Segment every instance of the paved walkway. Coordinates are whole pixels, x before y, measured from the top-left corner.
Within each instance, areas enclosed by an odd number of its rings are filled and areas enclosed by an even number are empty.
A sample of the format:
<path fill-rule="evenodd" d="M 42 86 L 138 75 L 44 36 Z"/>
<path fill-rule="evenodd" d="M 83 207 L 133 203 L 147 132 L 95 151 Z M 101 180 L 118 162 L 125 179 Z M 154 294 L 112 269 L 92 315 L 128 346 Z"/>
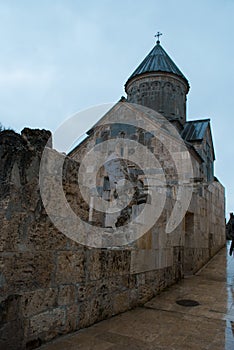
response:
<path fill-rule="evenodd" d="M 197 275 L 187 278 L 163 292 L 149 302 L 143 307 L 135 309 L 99 323 L 91 327 L 61 338 L 60 339 L 40 348 L 40 350 L 160 350 L 201 350 L 205 349 L 216 350 L 234 350 L 234 258 L 226 255 L 226 249 L 222 249 Z M 187 299 L 197 301 L 199 305 L 191 307 L 177 305 L 176 300 Z"/>

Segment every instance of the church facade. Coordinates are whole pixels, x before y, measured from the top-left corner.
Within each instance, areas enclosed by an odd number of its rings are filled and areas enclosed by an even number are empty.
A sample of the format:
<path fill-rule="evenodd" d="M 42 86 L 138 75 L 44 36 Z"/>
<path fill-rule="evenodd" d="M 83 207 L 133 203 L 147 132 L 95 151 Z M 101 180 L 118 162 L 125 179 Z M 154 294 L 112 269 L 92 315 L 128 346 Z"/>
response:
<path fill-rule="evenodd" d="M 187 121 L 186 110 L 186 96 L 189 90 L 188 81 L 158 42 L 126 82 L 126 98 L 121 98 L 87 133 L 87 137 L 67 155 L 52 148 L 51 132 L 44 130 L 33 130 L 26 128 L 19 135 L 11 130 L 0 131 L 0 200 L 1 242 L 0 305 L 4 316 L 0 323 L 2 349 L 33 349 L 54 338 L 89 326 L 94 323 L 144 304 L 167 287 L 175 283 L 185 275 L 194 273 L 202 266 L 225 244 L 224 189 L 214 174 L 215 156 L 209 119 Z"/>
<path fill-rule="evenodd" d="M 96 172 L 94 164 L 98 157 L 104 159 L 96 176 L 97 193 L 94 188 L 87 190 L 87 180 L 84 187 L 88 193 L 90 207 L 89 222 L 94 225 L 100 226 L 113 234 L 121 227 L 125 228 L 125 237 L 128 230 L 137 232 L 138 226 L 133 228 L 128 225 L 135 220 L 138 225 L 145 225 L 145 231 L 130 236 L 127 246 L 137 249 L 132 258 L 132 268 L 134 272 L 140 272 L 145 269 L 149 271 L 172 265 L 176 249 L 178 262 L 182 265 L 181 275 L 195 272 L 217 252 L 225 244 L 225 221 L 224 212 L 225 206 L 224 189 L 214 174 L 214 166 L 215 156 L 210 123 L 209 119 L 187 121 L 186 110 L 186 103 L 189 86 L 189 82 L 163 48 L 158 40 L 155 46 L 125 83 L 126 98 L 122 97 L 120 101 L 88 132 L 87 138 L 68 155 L 82 164 L 85 155 L 95 149 L 93 158 L 90 158 L 89 165 L 83 173 L 85 178 L 89 178 L 88 171 L 92 174 Z M 121 197 L 124 192 L 126 198 L 129 188 L 125 184 L 130 182 L 133 189 L 127 200 L 126 205 L 113 213 L 95 210 L 98 197 L 110 204 Z M 136 145 L 141 145 L 151 152 L 158 161 L 157 165 L 140 166 L 131 154 L 138 152 L 140 159 L 149 157 Z M 152 185 L 147 181 L 153 172 L 156 184 Z M 161 194 L 153 201 L 153 191 Z M 168 227 L 174 219 L 174 225 L 170 231 Z M 190 165 L 182 159 L 189 157 Z M 185 195 L 186 187 L 191 187 Z M 163 185 L 161 176 L 163 172 L 164 179 Z M 160 205 L 164 199 L 163 209 Z M 165 198 L 161 198 L 164 190 Z M 127 139 L 131 145 L 126 145 Z M 122 187 L 118 185 L 122 180 Z M 146 225 L 146 221 L 153 224 Z M 118 245 L 118 241 L 111 245 Z"/>

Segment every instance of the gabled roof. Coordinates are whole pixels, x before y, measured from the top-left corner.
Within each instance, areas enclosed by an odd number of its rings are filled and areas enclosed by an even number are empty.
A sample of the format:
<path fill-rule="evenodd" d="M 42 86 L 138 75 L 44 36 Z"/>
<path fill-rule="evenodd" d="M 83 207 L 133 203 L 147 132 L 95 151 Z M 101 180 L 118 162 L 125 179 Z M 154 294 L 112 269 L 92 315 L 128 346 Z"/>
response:
<path fill-rule="evenodd" d="M 119 122 L 121 125 L 121 121 L 128 124 L 128 119 L 122 119 L 126 111 L 130 117 L 129 121 L 130 125 L 141 125 L 142 128 L 142 120 L 145 120 L 147 123 L 152 124 L 152 130 L 154 130 L 154 126 L 157 125 L 159 126 L 162 133 L 178 140 L 178 133 L 176 128 L 172 126 L 171 129 L 166 118 L 161 115 L 157 112 L 147 107 L 137 104 L 127 102 L 125 98 L 121 98 L 121 100 L 117 103 L 101 118 L 97 122 L 91 129 L 87 131 L 88 136 L 84 139 L 72 150 L 68 154 L 68 156 L 72 157 L 80 146 L 87 143 L 89 139 L 94 132 L 94 130 L 100 126 L 111 123 L 116 124 L 116 117 L 119 118 Z M 197 157 L 199 161 L 203 161 L 203 159 L 192 144 L 186 141 L 185 140 L 185 144 L 190 151 Z M 131 124 L 134 119 L 136 123 Z M 138 118 L 135 117 L 138 116 Z"/>
<path fill-rule="evenodd" d="M 215 155 L 212 137 L 210 123 L 210 119 L 202 119 L 204 120 L 199 120 L 189 121 L 184 124 L 184 128 L 182 132 L 181 131 L 181 136 L 185 141 L 193 144 L 197 142 L 202 143 L 202 142 L 206 136 L 207 128 L 209 133 L 210 143 L 212 148 L 213 158 L 215 161 Z"/>
<path fill-rule="evenodd" d="M 184 124 L 184 128 L 181 134 L 181 136 L 184 140 L 189 141 L 202 141 L 204 137 L 206 130 L 209 125 L 210 121 L 210 119 L 203 119 L 205 120 L 201 120 L 189 121 Z"/>
<path fill-rule="evenodd" d="M 159 41 L 157 41 L 157 43 L 154 47 L 137 68 L 129 78 L 128 81 L 134 77 L 145 73 L 154 72 L 165 72 L 172 73 L 182 78 L 188 83 L 187 79 L 172 60 L 166 52 L 161 46 Z"/>

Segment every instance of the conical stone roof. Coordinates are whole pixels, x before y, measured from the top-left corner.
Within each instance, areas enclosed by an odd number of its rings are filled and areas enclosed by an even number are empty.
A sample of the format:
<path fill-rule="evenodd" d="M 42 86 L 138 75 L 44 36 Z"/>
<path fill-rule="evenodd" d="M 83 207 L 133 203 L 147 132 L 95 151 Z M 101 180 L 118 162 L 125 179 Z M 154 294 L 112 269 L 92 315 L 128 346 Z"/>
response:
<path fill-rule="evenodd" d="M 145 73 L 156 72 L 163 72 L 172 73 L 182 78 L 188 83 L 187 79 L 172 60 L 166 52 L 161 46 L 159 41 L 158 40 L 156 44 L 154 47 L 137 68 L 129 78 L 127 82 L 133 78 L 137 76 L 141 75 Z"/>

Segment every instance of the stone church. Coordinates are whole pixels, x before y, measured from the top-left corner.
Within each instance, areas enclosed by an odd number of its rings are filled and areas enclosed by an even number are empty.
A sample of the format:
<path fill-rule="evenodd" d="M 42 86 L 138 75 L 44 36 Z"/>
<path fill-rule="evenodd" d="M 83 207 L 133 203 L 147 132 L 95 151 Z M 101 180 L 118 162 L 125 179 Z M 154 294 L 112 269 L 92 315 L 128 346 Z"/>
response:
<path fill-rule="evenodd" d="M 33 349 L 54 338 L 75 331 L 112 316 L 144 304 L 161 291 L 179 280 L 185 275 L 194 273 L 208 261 L 225 243 L 224 188 L 214 175 L 215 156 L 209 119 L 187 121 L 186 108 L 186 99 L 189 89 L 188 81 L 163 48 L 158 40 L 155 46 L 125 83 L 126 98 L 121 98 L 87 133 L 87 137 L 67 155 L 53 149 L 49 131 L 25 129 L 19 134 L 11 130 L 0 131 L 0 221 L 1 225 L 0 256 L 0 306 L 2 314 L 0 321 L 0 349 Z M 44 174 L 42 167 L 44 157 Z"/>
<path fill-rule="evenodd" d="M 72 151 L 69 156 L 81 163 L 86 154 L 95 148 L 94 154 L 84 172 L 87 188 L 87 179 L 90 173 L 96 172 L 93 165 L 100 154 L 104 156 L 105 164 L 100 168 L 96 178 L 98 193 L 89 195 L 89 200 L 91 211 L 89 219 L 92 224 L 114 229 L 126 225 L 136 218 L 148 202 L 146 213 L 137 221 L 144 225 L 144 221 L 148 222 L 157 215 L 157 209 L 162 198 L 151 204 L 152 190 L 147 182 L 146 173 L 159 173 L 163 171 L 165 176 L 166 200 L 158 218 L 151 227 L 145 225 L 145 234 L 132 236 L 139 238 L 131 244 L 139 249 L 132 261 L 133 271 L 151 270 L 172 265 L 174 247 L 179 249 L 183 267 L 183 273 L 192 273 L 199 269 L 209 258 L 223 246 L 225 241 L 224 211 L 225 203 L 223 187 L 214 174 L 214 166 L 215 156 L 210 123 L 210 119 L 203 119 L 187 121 L 186 108 L 187 95 L 189 91 L 189 83 L 187 79 L 162 47 L 158 38 L 156 44 L 146 57 L 130 76 L 125 84 L 126 98 L 122 97 L 116 105 L 87 132 L 87 138 Z M 110 202 L 116 199 L 120 190 L 117 184 L 121 181 L 130 181 L 134 189 L 132 199 L 126 207 L 114 213 L 101 213 L 95 210 L 95 202 L 98 196 Z M 149 170 L 139 168 L 129 154 L 135 152 L 125 144 L 126 139 L 131 140 L 148 148 L 159 161 L 159 165 L 151 166 Z M 192 189 L 186 209 L 185 204 L 189 196 L 181 197 L 179 206 L 183 208 L 180 219 L 174 217 L 174 221 L 179 221 L 174 226 L 171 234 L 168 233 L 168 221 L 172 220 L 172 214 L 175 209 L 178 190 L 179 179 L 184 178 L 187 172 L 187 178 L 182 186 L 190 186 Z M 190 158 L 192 170 L 182 160 L 188 156 Z M 154 190 L 159 192 L 163 189 L 155 186 Z M 123 187 L 122 192 L 128 191 L 127 187 Z M 146 154 L 140 154 L 140 158 L 145 158 Z M 181 142 L 185 148 L 182 153 Z M 157 132 L 149 132 L 155 128 Z M 130 230 L 130 226 L 126 226 L 126 230 Z M 160 260 L 157 255 L 160 250 Z M 114 144 L 109 142 L 115 140 Z"/>

